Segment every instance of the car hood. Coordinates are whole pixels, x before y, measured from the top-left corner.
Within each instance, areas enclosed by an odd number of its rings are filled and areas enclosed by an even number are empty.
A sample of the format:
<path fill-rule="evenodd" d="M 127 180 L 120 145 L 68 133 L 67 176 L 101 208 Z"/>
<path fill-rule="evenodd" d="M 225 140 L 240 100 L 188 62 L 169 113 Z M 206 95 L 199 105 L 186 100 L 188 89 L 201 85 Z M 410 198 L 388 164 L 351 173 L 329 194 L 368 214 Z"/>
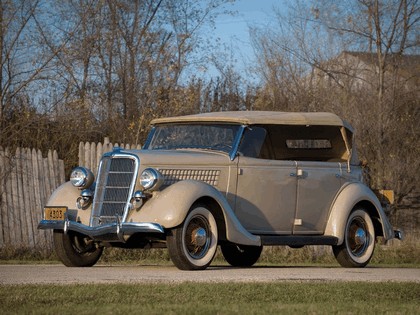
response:
<path fill-rule="evenodd" d="M 120 153 L 129 153 L 137 155 L 140 160 L 140 168 L 142 169 L 148 167 L 180 167 L 197 168 L 201 167 L 231 165 L 233 163 L 229 158 L 228 154 L 222 152 L 191 149 L 186 149 L 184 150 L 145 150 L 123 151 Z"/>

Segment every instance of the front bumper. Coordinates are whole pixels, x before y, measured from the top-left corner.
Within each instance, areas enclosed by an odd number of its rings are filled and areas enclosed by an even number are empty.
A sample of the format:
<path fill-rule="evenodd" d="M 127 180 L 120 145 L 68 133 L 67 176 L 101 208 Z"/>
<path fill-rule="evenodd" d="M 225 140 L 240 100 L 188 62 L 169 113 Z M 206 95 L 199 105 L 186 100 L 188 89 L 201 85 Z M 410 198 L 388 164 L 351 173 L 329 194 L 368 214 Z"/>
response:
<path fill-rule="evenodd" d="M 127 236 L 130 236 L 137 233 L 154 234 L 164 234 L 165 232 L 164 228 L 159 224 L 155 223 L 145 223 L 123 222 L 112 224 L 108 224 L 96 227 L 92 227 L 73 221 L 67 219 L 58 221 L 54 220 L 43 220 L 39 223 L 38 228 L 44 230 L 50 229 L 63 230 L 65 234 L 69 231 L 74 231 L 88 236 L 93 239 L 100 239 L 104 238 L 109 239 L 115 239 L 115 241 L 120 241 L 124 242 Z"/>

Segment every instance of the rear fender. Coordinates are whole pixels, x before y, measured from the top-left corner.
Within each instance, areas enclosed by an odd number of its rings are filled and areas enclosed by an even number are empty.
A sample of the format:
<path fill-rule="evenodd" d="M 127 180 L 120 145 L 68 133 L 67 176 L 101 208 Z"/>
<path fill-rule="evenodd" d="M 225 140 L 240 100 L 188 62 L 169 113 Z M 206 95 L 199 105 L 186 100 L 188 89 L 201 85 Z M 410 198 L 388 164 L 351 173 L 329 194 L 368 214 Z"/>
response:
<path fill-rule="evenodd" d="M 330 215 L 326 226 L 325 235 L 338 237 L 338 245 L 343 244 L 346 222 L 350 213 L 358 204 L 363 205 L 370 214 L 373 221 L 378 220 L 380 224 L 375 224 L 376 229 L 380 228 L 381 231 L 376 230 L 376 234 L 382 234 L 382 235 L 386 241 L 394 237 L 394 231 L 385 214 L 378 199 L 371 189 L 361 183 L 350 183 L 342 189 L 335 200 L 330 212 Z"/>

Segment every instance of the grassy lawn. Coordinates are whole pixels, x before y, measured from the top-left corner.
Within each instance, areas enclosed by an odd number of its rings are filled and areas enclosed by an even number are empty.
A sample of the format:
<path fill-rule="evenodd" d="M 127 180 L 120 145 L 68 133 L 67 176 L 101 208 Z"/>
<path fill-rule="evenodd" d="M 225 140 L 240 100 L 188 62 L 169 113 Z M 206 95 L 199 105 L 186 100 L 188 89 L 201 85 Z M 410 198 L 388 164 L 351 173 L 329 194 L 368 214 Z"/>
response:
<path fill-rule="evenodd" d="M 354 283 L 278 282 L 271 283 L 199 284 L 195 283 L 173 284 L 71 285 L 62 286 L 44 285 L 0 286 L 0 314 L 7 314 L 170 314 L 300 314 L 304 313 L 319 314 L 345 313 L 350 314 L 418 314 L 420 307 L 420 284 L 410 283 Z"/>
<path fill-rule="evenodd" d="M 0 314 L 162 314 L 335 314 L 419 314 L 420 304 L 420 283 L 411 283 L 319 282 L 315 281 L 293 282 L 286 282 L 268 283 L 193 283 L 171 284 L 136 284 L 42 285 L 32 285 L 0 286 Z M 258 265 L 263 266 L 324 266 L 339 267 L 329 247 L 308 247 L 296 250 L 285 247 L 271 247 L 265 248 Z M 382 267 L 409 267 L 420 268 L 420 247 L 417 241 L 397 243 L 391 246 L 378 245 L 370 265 Z M 124 250 L 107 248 L 99 263 L 104 265 L 139 264 L 172 265 L 166 250 Z M 55 257 L 52 253 L 48 257 L 25 250 L 4 250 L 0 251 L 0 263 L 58 263 Z M 226 265 L 223 257 L 218 253 L 213 265 Z"/>

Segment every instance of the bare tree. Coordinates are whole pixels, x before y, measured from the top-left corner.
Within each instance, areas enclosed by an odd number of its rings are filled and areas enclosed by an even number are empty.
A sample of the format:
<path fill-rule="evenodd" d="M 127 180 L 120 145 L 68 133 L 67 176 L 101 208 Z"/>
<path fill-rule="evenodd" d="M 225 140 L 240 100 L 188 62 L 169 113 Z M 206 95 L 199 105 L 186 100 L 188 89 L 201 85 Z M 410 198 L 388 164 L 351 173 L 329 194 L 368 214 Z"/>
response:
<path fill-rule="evenodd" d="M 52 127 L 48 120 L 54 121 L 63 127 L 62 140 L 83 136 L 90 140 L 104 136 L 118 135 L 118 141 L 130 142 L 134 139 L 142 139 L 148 121 L 157 115 L 184 113 L 201 107 L 196 100 L 194 77 L 183 76 L 187 68 L 192 69 L 199 66 L 198 50 L 203 48 L 205 35 L 199 29 L 213 21 L 220 7 L 232 0 L 213 0 L 203 3 L 190 0 L 56 0 L 1 0 L 0 5 L 0 61 L 2 68 L 0 76 L 0 114 L 1 134 L 3 139 L 16 139 L 16 143 L 28 143 L 34 140 L 38 143 L 48 141 L 58 143 L 50 138 Z M 33 133 L 36 129 L 42 136 L 35 139 L 29 136 L 22 142 L 24 132 Z M 20 126 L 10 124 L 12 113 L 15 120 L 20 120 Z M 181 99 L 191 99 L 191 104 L 183 105 Z M 187 91 L 195 91 L 191 97 L 185 97 Z M 6 130 L 13 131 L 17 136 L 12 138 Z M 42 128 L 49 128 L 51 132 L 41 132 Z M 25 109 L 17 113 L 16 108 Z"/>
<path fill-rule="evenodd" d="M 32 1 L 26 0 L 1 0 L 0 5 L 0 63 L 1 67 L 0 78 L 0 144 L 13 146 L 18 145 L 25 145 L 33 140 L 38 140 L 34 133 L 37 129 L 40 117 L 37 116 L 38 104 L 42 102 L 43 96 L 41 90 L 51 78 L 51 65 L 60 52 L 65 49 L 71 35 L 56 41 L 54 45 L 46 48 L 44 38 L 48 31 L 45 22 L 41 22 L 46 11 L 46 7 L 41 0 Z"/>
<path fill-rule="evenodd" d="M 31 49 L 36 49 L 36 46 L 26 40 L 30 29 L 33 24 L 39 1 L 6 1 L 2 0 L 0 3 L 0 64 L 1 68 L 0 77 L 0 128 L 4 134 L 5 123 L 7 116 L 12 111 L 17 98 L 20 96 L 22 91 L 26 88 L 38 77 L 45 67 L 45 62 L 40 62 L 31 55 Z"/>

